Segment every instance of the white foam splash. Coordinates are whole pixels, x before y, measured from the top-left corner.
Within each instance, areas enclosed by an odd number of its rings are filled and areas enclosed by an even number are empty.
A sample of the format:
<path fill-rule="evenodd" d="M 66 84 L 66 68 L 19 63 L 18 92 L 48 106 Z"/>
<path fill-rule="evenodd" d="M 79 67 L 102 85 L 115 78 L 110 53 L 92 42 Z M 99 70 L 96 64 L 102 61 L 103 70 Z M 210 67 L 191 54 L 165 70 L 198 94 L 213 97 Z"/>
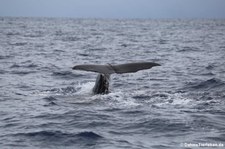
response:
<path fill-rule="evenodd" d="M 92 93 L 92 88 L 94 87 L 94 83 L 96 82 L 87 82 L 83 84 L 78 84 L 77 88 L 81 88 L 74 94 L 79 94 L 84 95 L 82 94 L 88 95 L 86 94 L 91 95 Z"/>
<path fill-rule="evenodd" d="M 186 107 L 193 106 L 195 104 L 194 100 L 186 97 L 181 93 L 172 93 L 174 94 L 168 93 L 164 93 L 167 97 L 159 102 L 155 103 L 155 105 L 160 106 L 169 106 L 182 107 Z M 161 97 L 159 97 L 158 97 L 155 99 L 153 100 L 158 100 L 156 99 Z"/>
<path fill-rule="evenodd" d="M 108 94 L 102 95 L 95 95 L 90 98 L 97 100 L 95 99 L 97 99 L 101 101 L 103 103 L 105 103 L 106 107 L 117 108 L 129 108 L 138 106 L 139 104 L 134 101 L 136 100 L 132 98 L 127 94 L 121 91 L 116 91 L 118 92 L 112 92 Z"/>

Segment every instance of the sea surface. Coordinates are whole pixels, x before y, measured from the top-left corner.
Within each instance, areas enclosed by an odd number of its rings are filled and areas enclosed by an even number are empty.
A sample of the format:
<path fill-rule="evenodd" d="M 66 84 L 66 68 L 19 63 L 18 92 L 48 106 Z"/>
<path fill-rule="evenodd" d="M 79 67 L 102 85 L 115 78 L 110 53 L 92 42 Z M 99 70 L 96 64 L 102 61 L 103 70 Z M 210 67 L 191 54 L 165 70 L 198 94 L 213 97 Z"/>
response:
<path fill-rule="evenodd" d="M 164 149 L 197 148 L 192 145 L 201 144 L 213 149 L 212 144 L 217 144 L 220 149 L 225 143 L 225 20 L 144 20 L 80 19 L 58 18 L 28 18 L 0 17 L 0 149 L 114 149 Z M 92 87 L 94 86 L 97 73 L 71 70 L 73 66 L 80 64 L 118 64 L 145 61 L 158 63 L 162 65 L 134 73 L 111 75 L 110 93 L 106 95 L 92 95 Z"/>

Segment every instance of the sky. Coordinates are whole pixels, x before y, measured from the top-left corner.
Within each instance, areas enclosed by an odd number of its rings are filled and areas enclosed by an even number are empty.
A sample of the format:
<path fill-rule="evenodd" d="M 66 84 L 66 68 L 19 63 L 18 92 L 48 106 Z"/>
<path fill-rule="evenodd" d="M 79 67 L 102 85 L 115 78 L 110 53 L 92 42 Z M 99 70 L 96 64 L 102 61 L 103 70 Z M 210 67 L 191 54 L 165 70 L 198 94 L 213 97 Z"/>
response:
<path fill-rule="evenodd" d="M 145 18 L 143 19 L 167 18 L 225 18 L 225 0 L 0 0 L 0 16 L 14 16 L 37 17 L 58 17 L 81 18 L 120 18 L 118 19 L 127 18 Z"/>

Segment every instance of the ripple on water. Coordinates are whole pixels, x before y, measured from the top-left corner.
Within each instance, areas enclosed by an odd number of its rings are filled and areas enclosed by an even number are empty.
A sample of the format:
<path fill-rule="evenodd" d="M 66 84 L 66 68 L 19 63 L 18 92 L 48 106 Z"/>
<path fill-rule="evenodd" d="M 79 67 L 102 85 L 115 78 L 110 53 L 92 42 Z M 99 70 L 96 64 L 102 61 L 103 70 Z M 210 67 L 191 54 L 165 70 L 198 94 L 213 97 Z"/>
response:
<path fill-rule="evenodd" d="M 77 132 L 73 133 L 63 132 L 58 130 L 54 131 L 53 130 L 47 131 L 49 130 L 45 130 L 41 131 L 29 132 L 24 133 L 20 133 L 12 134 L 11 137 L 18 138 L 23 138 L 27 140 L 27 143 L 31 141 L 32 141 L 32 144 L 39 144 L 39 146 L 45 145 L 54 146 L 81 146 L 79 147 L 86 146 L 92 146 L 96 145 L 97 142 L 103 140 L 104 138 L 104 137 L 94 132 L 90 131 Z M 22 143 L 18 143 L 19 145 Z"/>

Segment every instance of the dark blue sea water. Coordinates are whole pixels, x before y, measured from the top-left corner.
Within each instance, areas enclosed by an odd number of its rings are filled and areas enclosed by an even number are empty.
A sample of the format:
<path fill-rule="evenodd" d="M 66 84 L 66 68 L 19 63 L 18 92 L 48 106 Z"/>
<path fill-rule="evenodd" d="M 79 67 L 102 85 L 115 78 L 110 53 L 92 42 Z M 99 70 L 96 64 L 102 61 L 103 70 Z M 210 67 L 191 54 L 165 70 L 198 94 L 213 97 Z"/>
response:
<path fill-rule="evenodd" d="M 225 144 L 225 20 L 124 20 L 90 19 L 68 19 L 0 17 L 0 148 L 7 149 L 17 148 L 28 149 L 50 148 L 55 149 L 136 149 L 168 149 L 191 148 L 185 144 L 210 143 Z M 72 70 L 73 65 L 84 64 L 117 64 L 141 61 L 157 62 L 163 66 L 128 74 L 115 74 L 111 76 L 110 94 L 104 95 L 93 95 L 91 92 L 97 73 L 77 71 Z"/>

